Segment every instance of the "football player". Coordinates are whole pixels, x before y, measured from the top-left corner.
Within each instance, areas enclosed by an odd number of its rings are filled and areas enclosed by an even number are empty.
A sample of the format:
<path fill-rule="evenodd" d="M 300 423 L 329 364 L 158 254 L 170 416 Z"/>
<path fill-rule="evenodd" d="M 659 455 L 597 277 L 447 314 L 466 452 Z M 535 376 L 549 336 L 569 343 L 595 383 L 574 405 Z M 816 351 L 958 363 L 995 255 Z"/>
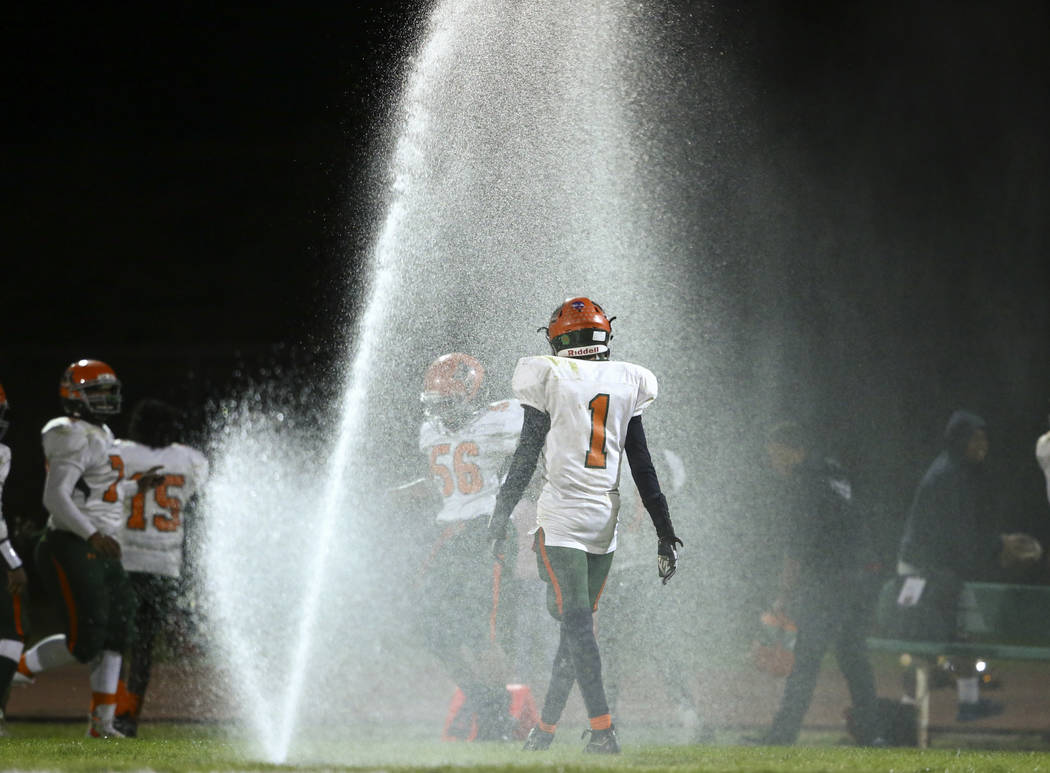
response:
<path fill-rule="evenodd" d="M 30 680 L 37 672 L 76 661 L 90 663 L 91 709 L 87 736 L 94 738 L 123 737 L 113 725 L 123 650 L 129 645 L 136 598 L 120 560 L 121 550 L 117 537 L 123 521 L 125 497 L 150 490 L 164 481 L 153 467 L 136 480 L 128 480 L 111 431 L 104 419 L 121 411 L 121 383 L 112 368 L 100 360 L 82 359 L 69 365 L 60 380 L 59 395 L 64 415 L 47 422 L 41 433 L 47 468 L 42 500 L 49 514 L 48 525 L 35 550 L 36 565 L 47 590 L 64 615 L 65 633 L 45 638 L 23 655 L 18 669 Z"/>
<path fill-rule="evenodd" d="M 0 507 L 0 556 L 3 560 L 2 565 L 5 570 L 3 583 L 0 587 L 0 699 L 6 694 L 14 676 L 22 652 L 25 634 L 24 615 L 27 584 L 27 575 L 20 558 L 10 541 L 7 527 Z M 0 496 L 9 473 L 11 461 L 11 451 L 7 445 L 0 443 Z M 9 407 L 4 389 L 0 383 L 0 440 L 2 440 L 9 426 L 8 413 Z M 7 735 L 2 711 L 0 711 L 0 736 Z"/>
<path fill-rule="evenodd" d="M 493 553 L 502 553 L 508 517 L 532 475 L 542 449 L 544 484 L 536 506 L 534 549 L 547 587 L 548 612 L 560 623 L 560 637 L 551 677 L 538 725 L 532 729 L 523 748 L 540 751 L 549 747 L 573 683 L 578 682 L 589 717 L 591 736 L 585 752 L 617 754 L 620 750 L 602 681 L 600 656 L 593 629 L 593 616 L 615 551 L 620 469 L 625 453 L 635 482 L 658 535 L 658 574 L 665 584 L 676 573 L 678 540 L 650 457 L 640 416 L 658 394 L 655 376 L 642 366 L 609 360 L 612 319 L 591 299 L 581 296 L 564 301 L 551 315 L 546 331 L 553 356 L 523 357 L 517 364 L 512 381 L 514 392 L 523 405 L 524 421 L 509 473 L 498 495 L 489 531 Z"/>
<path fill-rule="evenodd" d="M 433 485 L 440 495 L 433 545 L 422 567 L 423 598 L 430 609 L 418 619 L 424 636 L 466 698 L 445 737 L 503 741 L 513 732 L 504 653 L 510 631 L 503 563 L 493 561 L 488 548 L 487 526 L 499 487 L 522 426 L 522 409 L 517 400 L 504 400 L 485 405 L 480 400 L 485 368 L 475 357 L 461 353 L 450 353 L 437 358 L 425 371 L 421 397 L 426 415 L 419 432 L 419 448 L 428 460 Z"/>
<path fill-rule="evenodd" d="M 182 583 L 187 517 L 191 501 L 207 480 L 209 465 L 203 452 L 177 442 L 181 434 L 179 416 L 173 407 L 159 400 L 145 399 L 137 403 L 132 411 L 128 427 L 128 439 L 117 439 L 114 449 L 123 460 L 125 477 L 135 481 L 149 470 L 163 468 L 163 482 L 151 490 L 137 493 L 124 501 L 123 522 L 119 537 L 122 549 L 122 562 L 139 601 L 135 621 L 136 637 L 129 654 L 127 683 L 120 683 L 115 728 L 126 736 L 135 738 L 143 701 L 150 679 L 153 643 L 158 633 L 170 622 L 177 622 L 178 604 Z"/>

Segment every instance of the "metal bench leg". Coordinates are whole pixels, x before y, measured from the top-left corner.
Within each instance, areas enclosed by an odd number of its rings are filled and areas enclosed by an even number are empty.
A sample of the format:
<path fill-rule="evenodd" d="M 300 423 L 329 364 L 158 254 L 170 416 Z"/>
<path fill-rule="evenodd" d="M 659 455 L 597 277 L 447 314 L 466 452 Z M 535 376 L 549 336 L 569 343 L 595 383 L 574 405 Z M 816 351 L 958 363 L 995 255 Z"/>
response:
<path fill-rule="evenodd" d="M 917 748 L 928 748 L 928 734 L 930 699 L 928 665 L 923 661 L 915 663 L 915 688 Z"/>

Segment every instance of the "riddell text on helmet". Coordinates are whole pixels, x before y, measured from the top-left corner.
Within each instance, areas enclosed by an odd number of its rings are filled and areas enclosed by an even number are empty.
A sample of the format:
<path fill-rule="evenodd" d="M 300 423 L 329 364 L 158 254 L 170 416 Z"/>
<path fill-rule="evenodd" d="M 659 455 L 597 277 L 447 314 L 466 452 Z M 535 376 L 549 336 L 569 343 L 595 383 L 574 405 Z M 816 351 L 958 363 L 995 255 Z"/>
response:
<path fill-rule="evenodd" d="M 562 350 L 559 353 L 560 356 L 573 357 L 587 356 L 608 351 L 608 347 L 601 345 L 590 345 L 590 346 L 571 348 Z"/>

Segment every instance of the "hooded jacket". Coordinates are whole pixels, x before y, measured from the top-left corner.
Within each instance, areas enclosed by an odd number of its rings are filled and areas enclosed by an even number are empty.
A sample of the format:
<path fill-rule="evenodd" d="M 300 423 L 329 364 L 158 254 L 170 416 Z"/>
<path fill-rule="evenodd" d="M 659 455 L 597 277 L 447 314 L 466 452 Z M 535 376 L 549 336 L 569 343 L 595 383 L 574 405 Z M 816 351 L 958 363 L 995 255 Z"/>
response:
<path fill-rule="evenodd" d="M 929 467 L 919 484 L 909 511 L 899 551 L 899 559 L 921 570 L 948 570 L 964 580 L 977 579 L 993 566 L 1000 540 L 988 534 L 987 513 L 983 511 L 983 485 L 982 465 L 966 459 L 965 449 L 973 434 L 986 426 L 982 417 L 958 409 L 950 417 L 944 435 L 945 447 Z"/>

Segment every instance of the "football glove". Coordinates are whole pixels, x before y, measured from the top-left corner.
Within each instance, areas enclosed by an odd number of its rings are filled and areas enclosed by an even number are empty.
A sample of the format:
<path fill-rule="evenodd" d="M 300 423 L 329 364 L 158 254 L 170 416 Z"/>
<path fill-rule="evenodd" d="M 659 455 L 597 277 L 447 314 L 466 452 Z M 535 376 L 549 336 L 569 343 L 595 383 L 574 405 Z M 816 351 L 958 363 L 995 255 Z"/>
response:
<path fill-rule="evenodd" d="M 505 544 L 505 539 L 501 538 L 490 539 L 490 551 L 494 559 L 502 566 L 505 562 L 506 555 Z"/>
<path fill-rule="evenodd" d="M 678 558 L 677 554 L 676 545 L 681 546 L 683 545 L 682 541 L 676 537 L 671 537 L 659 540 L 658 547 L 658 575 L 662 580 L 662 584 L 666 585 L 676 571 Z"/>

